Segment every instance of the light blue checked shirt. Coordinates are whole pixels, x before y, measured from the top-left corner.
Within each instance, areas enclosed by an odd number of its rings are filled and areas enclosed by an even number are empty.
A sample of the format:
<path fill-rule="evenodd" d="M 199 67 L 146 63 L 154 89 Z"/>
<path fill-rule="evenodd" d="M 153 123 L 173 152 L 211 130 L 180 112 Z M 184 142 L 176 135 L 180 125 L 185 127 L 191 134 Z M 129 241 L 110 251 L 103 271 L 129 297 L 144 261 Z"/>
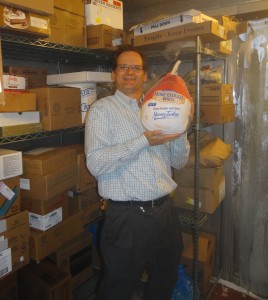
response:
<path fill-rule="evenodd" d="M 161 197 L 171 192 L 177 187 L 171 176 L 171 166 L 175 168 L 181 168 L 186 164 L 188 157 L 190 148 L 186 133 L 172 142 L 157 146 L 150 146 L 146 138 L 143 133 L 145 130 L 139 118 L 139 107 L 136 101 L 126 96 L 117 89 L 114 95 L 103 98 L 94 102 L 87 115 L 85 125 L 85 150 L 87 166 L 92 175 L 96 177 L 98 184 L 99 193 L 103 198 L 122 201 L 133 200 L 147 201 Z"/>

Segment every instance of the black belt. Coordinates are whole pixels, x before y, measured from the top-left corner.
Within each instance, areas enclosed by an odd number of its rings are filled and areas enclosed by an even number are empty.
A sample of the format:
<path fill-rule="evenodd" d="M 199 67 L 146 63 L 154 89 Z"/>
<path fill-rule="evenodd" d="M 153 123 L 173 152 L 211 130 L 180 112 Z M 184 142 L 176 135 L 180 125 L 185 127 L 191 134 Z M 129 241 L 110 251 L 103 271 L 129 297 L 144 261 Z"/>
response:
<path fill-rule="evenodd" d="M 148 207 L 152 208 L 161 206 L 163 203 L 169 199 L 171 199 L 171 194 L 169 194 L 164 196 L 153 200 L 145 201 L 137 201 L 133 200 L 129 201 L 121 201 L 109 200 L 109 204 L 116 205 L 130 206 L 137 207 L 141 207 L 148 208 Z"/>

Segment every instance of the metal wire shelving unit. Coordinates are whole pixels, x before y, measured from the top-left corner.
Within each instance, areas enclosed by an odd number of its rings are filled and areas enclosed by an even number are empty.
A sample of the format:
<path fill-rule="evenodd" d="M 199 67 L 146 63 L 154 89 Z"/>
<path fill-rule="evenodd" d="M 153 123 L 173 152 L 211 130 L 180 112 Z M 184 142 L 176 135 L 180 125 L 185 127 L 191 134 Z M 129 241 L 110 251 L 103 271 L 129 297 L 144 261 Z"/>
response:
<path fill-rule="evenodd" d="M 9 59 L 40 62 L 57 63 L 76 65 L 83 65 L 87 64 L 93 67 L 97 67 L 101 66 L 107 68 L 111 65 L 111 61 L 113 52 L 108 50 L 82 48 L 49 42 L 44 39 L 37 39 L 30 37 L 19 35 L 14 35 L 5 33 L 1 33 L 2 49 L 2 54 L 4 59 Z"/>

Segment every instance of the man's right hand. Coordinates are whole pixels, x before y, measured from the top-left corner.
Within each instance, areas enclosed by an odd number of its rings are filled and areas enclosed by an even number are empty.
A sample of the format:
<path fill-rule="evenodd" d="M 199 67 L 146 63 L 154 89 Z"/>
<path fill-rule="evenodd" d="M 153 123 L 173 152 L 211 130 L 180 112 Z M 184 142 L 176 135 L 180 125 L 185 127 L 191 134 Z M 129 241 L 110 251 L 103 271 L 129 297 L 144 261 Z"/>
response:
<path fill-rule="evenodd" d="M 154 131 L 145 131 L 144 134 L 147 139 L 150 146 L 154 146 L 163 144 L 170 141 L 174 140 L 180 137 L 183 133 L 167 134 L 162 134 L 162 131 L 160 130 L 156 130 Z"/>

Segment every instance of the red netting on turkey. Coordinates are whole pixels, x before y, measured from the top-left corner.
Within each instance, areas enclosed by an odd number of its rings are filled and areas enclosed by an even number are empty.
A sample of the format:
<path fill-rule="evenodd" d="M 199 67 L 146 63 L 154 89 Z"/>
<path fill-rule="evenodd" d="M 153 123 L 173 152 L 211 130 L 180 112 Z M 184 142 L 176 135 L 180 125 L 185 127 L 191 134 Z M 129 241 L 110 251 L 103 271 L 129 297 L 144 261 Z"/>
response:
<path fill-rule="evenodd" d="M 185 131 L 187 127 L 189 119 L 189 115 L 191 108 L 191 102 L 192 100 L 187 88 L 185 81 L 181 77 L 176 74 L 181 61 L 177 61 L 172 71 L 162 78 L 145 94 L 141 109 L 141 120 L 144 127 L 148 130 L 162 130 L 163 133 L 181 133 Z"/>

